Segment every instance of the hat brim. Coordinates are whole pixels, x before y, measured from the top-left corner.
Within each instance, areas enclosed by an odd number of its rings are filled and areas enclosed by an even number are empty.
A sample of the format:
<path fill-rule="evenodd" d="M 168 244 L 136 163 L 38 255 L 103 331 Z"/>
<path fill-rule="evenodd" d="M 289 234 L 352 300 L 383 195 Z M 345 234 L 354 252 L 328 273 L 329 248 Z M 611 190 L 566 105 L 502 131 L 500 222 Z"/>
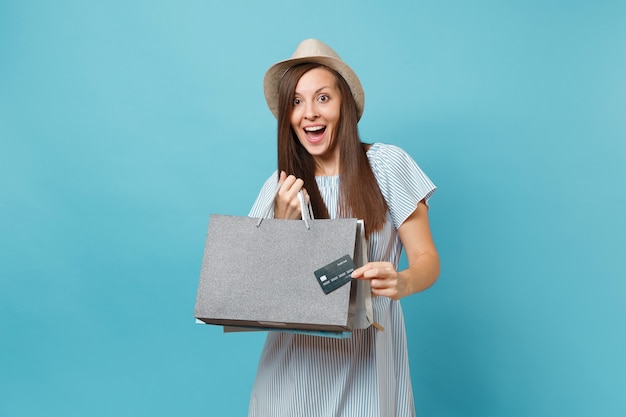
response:
<path fill-rule="evenodd" d="M 310 56 L 306 57 L 289 59 L 277 63 L 270 67 L 266 73 L 264 79 L 264 91 L 266 100 L 269 108 L 276 118 L 278 118 L 278 91 L 280 80 L 288 69 L 298 64 L 307 63 L 318 63 L 333 69 L 343 77 L 347 83 L 349 87 L 356 104 L 357 112 L 357 119 L 360 120 L 364 109 L 364 92 L 359 79 L 355 72 L 346 64 L 341 59 L 325 56 Z"/>

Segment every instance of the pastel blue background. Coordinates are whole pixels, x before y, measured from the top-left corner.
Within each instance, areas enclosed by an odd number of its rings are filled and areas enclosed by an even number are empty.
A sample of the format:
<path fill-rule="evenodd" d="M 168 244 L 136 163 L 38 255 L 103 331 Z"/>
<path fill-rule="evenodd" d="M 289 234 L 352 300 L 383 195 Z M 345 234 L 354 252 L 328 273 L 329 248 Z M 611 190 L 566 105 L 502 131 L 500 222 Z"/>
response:
<path fill-rule="evenodd" d="M 262 183 L 275 167 L 274 120 L 263 101 L 262 76 L 271 63 L 289 56 L 301 38 L 318 37 L 333 46 L 360 76 L 366 92 L 366 109 L 360 127 L 363 140 L 390 142 L 405 148 L 440 187 L 431 202 L 432 227 L 444 266 L 439 281 L 431 290 L 404 300 L 413 382 L 419 416 L 626 416 L 626 220 L 626 3 L 622 1 L 300 1 L 28 1 L 2 0 L 0 12 L 0 416 L 244 416 L 263 338 L 260 334 L 223 335 L 219 328 L 194 324 L 193 306 L 209 212 L 246 215 Z"/>

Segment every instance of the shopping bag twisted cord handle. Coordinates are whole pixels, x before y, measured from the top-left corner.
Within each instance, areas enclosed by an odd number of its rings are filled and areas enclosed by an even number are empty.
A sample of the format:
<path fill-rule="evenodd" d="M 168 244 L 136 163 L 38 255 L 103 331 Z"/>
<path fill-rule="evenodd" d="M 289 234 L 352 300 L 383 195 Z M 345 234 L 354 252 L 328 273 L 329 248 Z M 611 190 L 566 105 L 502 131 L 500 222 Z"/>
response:
<path fill-rule="evenodd" d="M 302 190 L 298 191 L 298 197 L 300 202 L 302 217 L 302 219 L 306 226 L 307 230 L 310 230 L 310 225 L 309 220 L 314 218 L 310 204 L 311 203 L 307 204 Z M 276 186 L 276 189 L 274 195 L 274 199 L 271 200 L 262 217 L 258 219 L 256 226 L 259 227 L 261 224 L 264 218 L 269 218 L 270 214 L 272 210 L 275 197 L 279 190 L 283 182 L 279 181 Z"/>

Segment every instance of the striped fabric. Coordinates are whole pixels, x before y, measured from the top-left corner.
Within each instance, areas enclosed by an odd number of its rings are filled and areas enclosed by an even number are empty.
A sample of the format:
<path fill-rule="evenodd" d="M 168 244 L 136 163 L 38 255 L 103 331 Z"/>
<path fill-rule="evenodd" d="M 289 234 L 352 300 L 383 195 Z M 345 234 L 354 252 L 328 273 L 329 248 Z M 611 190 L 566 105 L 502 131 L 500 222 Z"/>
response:
<path fill-rule="evenodd" d="M 415 415 L 409 368 L 404 320 L 400 302 L 384 297 L 374 297 L 374 319 L 385 328 L 384 333 L 375 329 L 356 330 L 350 339 L 337 339 L 269 331 L 261 356 L 249 406 L 249 417 L 313 416 L 406 417 Z M 380 231 L 370 234 L 368 258 L 372 261 L 388 261 L 397 266 L 403 249 L 396 230 L 415 209 L 421 200 L 427 200 L 435 190 L 435 186 L 406 152 L 395 146 L 375 142 L 368 151 L 367 155 L 381 190 L 390 207 L 385 227 Z M 316 178 L 323 198 L 332 216 L 337 213 L 339 182 L 338 176 Z M 265 183 L 250 213 L 251 217 L 260 217 L 273 200 L 277 176 L 276 171 Z"/>

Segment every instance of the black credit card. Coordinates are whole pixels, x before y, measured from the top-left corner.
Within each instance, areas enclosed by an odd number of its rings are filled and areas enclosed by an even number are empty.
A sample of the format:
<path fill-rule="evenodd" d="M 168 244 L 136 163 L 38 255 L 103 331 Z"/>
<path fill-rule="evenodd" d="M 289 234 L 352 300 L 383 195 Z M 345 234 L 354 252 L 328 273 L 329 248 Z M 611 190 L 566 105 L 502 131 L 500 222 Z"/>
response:
<path fill-rule="evenodd" d="M 349 255 L 346 255 L 315 271 L 315 276 L 325 294 L 327 294 L 346 284 L 351 281 L 351 274 L 354 270 L 355 266 L 352 259 Z"/>

